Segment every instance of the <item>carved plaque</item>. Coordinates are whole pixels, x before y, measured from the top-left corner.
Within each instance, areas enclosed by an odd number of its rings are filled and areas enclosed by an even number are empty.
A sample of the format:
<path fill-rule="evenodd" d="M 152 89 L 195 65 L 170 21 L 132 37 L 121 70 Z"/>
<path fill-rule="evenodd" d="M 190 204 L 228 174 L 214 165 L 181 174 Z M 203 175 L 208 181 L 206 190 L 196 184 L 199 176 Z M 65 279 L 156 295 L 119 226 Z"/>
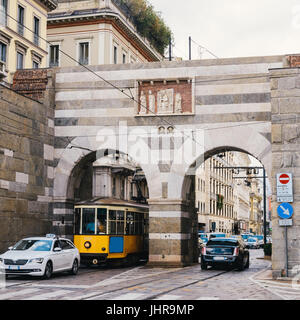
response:
<path fill-rule="evenodd" d="M 143 116 L 170 115 L 193 114 L 192 82 L 191 79 L 182 79 L 178 80 L 168 80 L 146 81 L 138 81 L 138 101 L 137 114 Z"/>

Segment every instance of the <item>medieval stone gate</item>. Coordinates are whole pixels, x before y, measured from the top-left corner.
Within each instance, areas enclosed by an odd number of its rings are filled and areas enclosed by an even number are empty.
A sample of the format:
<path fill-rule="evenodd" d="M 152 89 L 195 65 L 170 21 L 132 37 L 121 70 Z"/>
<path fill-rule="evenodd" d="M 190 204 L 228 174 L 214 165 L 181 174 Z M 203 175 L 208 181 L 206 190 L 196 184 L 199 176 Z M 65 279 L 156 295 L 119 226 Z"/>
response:
<path fill-rule="evenodd" d="M 296 79 L 299 68 L 290 68 L 289 59 L 285 56 L 260 57 L 177 62 L 164 62 L 145 64 L 130 64 L 114 66 L 91 66 L 91 72 L 80 67 L 56 69 L 51 90 L 55 91 L 55 113 L 54 118 L 55 140 L 53 151 L 54 168 L 53 203 L 53 225 L 60 225 L 63 234 L 72 235 L 73 225 L 74 190 L 78 187 L 85 164 L 102 156 L 107 149 L 123 152 L 139 163 L 145 173 L 149 190 L 149 236 L 150 242 L 149 263 L 155 265 L 187 265 L 197 260 L 196 245 L 197 238 L 196 215 L 190 189 L 195 168 L 209 157 L 222 151 L 243 151 L 257 158 L 264 166 L 272 184 L 276 173 L 283 169 L 296 173 L 293 167 L 297 166 L 293 154 L 293 146 L 286 147 L 285 138 L 292 143 L 299 136 L 296 123 L 291 130 L 285 129 L 284 124 L 290 125 L 290 120 L 283 120 L 290 111 L 289 100 L 283 105 L 283 99 L 288 97 L 287 90 L 297 90 Z M 273 212 L 273 274 L 278 275 L 284 267 L 283 256 L 283 233 L 277 226 L 276 214 Z M 296 224 L 291 235 L 291 244 L 298 248 L 292 254 L 290 269 L 300 261 L 298 240 Z M 284 154 L 285 147 L 289 154 Z M 295 221 L 300 221 L 296 214 Z M 298 113 L 295 106 L 293 112 Z M 64 224 L 60 223 L 63 216 Z"/>

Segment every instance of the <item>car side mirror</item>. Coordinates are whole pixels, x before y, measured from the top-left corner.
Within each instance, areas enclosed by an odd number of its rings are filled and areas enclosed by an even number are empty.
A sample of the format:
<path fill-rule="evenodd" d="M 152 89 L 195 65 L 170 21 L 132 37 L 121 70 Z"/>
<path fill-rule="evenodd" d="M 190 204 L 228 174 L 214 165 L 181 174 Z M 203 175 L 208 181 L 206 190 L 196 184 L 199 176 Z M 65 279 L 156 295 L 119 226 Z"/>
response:
<path fill-rule="evenodd" d="M 11 246 L 7 248 L 9 249 L 7 250 L 12 250 L 13 248 L 13 246 Z"/>
<path fill-rule="evenodd" d="M 58 247 L 57 247 L 56 248 L 55 247 L 53 251 L 55 252 L 59 252 L 63 250 L 62 249 Z"/>

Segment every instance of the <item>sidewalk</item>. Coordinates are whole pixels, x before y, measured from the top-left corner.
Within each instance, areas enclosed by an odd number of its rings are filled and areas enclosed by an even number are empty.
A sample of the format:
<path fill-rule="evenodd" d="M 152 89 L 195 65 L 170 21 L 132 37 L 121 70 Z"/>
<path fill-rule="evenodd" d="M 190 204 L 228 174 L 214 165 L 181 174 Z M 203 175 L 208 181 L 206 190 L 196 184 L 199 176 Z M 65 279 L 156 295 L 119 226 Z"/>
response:
<path fill-rule="evenodd" d="M 295 283 L 300 284 L 300 277 L 298 277 L 297 281 L 295 277 L 277 277 L 275 280 L 272 276 L 272 272 L 271 265 L 269 268 L 264 270 L 260 272 L 252 278 L 259 281 L 260 280 L 267 280 L 272 281 L 275 283 L 283 283 L 292 284 L 292 281 L 295 285 Z"/>

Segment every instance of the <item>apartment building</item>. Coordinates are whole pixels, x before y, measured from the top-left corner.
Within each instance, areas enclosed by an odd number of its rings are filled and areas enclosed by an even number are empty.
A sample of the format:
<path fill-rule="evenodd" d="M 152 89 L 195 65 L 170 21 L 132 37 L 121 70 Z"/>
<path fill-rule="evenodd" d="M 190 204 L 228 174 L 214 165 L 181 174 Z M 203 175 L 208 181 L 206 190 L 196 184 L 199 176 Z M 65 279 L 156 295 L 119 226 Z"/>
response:
<path fill-rule="evenodd" d="M 0 0 L 0 80 L 8 83 L 12 83 L 13 75 L 16 70 L 21 69 L 42 68 L 47 66 L 47 43 L 42 39 L 46 39 L 47 14 L 56 8 L 57 4 L 55 0 Z"/>
<path fill-rule="evenodd" d="M 262 201 L 260 182 L 251 174 L 247 170 L 225 169 L 229 167 L 247 167 L 251 166 L 251 158 L 246 154 L 238 152 L 225 152 L 213 156 L 205 161 L 197 170 L 195 181 L 195 205 L 198 209 L 198 230 L 206 232 L 224 232 L 228 234 L 236 234 L 250 231 L 261 234 L 262 222 L 261 199 Z"/>
<path fill-rule="evenodd" d="M 159 61 L 164 58 L 151 46 L 149 41 L 138 33 L 136 27 L 130 18 L 126 13 L 121 1 L 115 0 L 86 0 L 76 1 L 58 0 L 58 7 L 48 15 L 47 34 L 47 39 L 49 42 L 49 49 L 48 65 L 51 67 L 67 67 L 79 65 L 92 65 L 115 64 L 143 62 Z"/>

